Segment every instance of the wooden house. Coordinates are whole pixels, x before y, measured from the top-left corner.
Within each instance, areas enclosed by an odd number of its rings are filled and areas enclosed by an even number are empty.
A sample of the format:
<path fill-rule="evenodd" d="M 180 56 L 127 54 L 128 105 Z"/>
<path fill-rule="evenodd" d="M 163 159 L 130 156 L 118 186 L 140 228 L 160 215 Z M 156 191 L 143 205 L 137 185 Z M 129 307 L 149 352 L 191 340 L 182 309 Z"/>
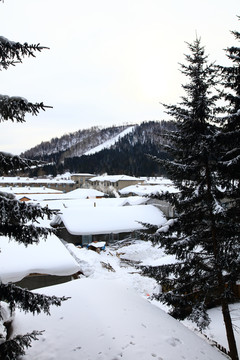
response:
<path fill-rule="evenodd" d="M 1 236 L 0 239 L 0 246 L 1 250 L 0 255 L 0 269 L 1 281 L 4 283 L 12 282 L 29 290 L 57 284 L 69 281 L 77 276 L 81 268 L 60 240 L 56 236 L 52 234 L 45 241 L 44 239 L 40 240 L 39 244 L 32 244 L 27 247 L 23 244 L 17 244 L 14 240 L 10 241 L 7 237 Z"/>
<path fill-rule="evenodd" d="M 103 241 L 110 242 L 116 240 L 122 239 L 134 232 L 147 230 L 144 224 L 150 224 L 159 226 L 164 223 L 166 219 L 161 211 L 156 207 L 152 205 L 133 205 L 131 206 L 101 206 L 68 208 L 61 211 L 61 213 L 57 214 L 51 223 L 51 226 L 57 229 L 57 233 L 58 237 L 68 242 L 78 245 L 86 245 L 94 241 Z"/>

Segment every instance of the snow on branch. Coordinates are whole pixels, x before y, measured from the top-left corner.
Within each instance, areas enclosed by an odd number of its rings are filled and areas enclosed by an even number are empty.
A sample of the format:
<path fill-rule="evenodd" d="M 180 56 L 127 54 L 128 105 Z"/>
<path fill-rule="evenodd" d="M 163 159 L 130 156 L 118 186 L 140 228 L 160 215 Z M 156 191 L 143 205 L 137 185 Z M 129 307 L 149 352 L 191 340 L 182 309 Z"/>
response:
<path fill-rule="evenodd" d="M 6 173 L 10 170 L 15 169 L 15 170 L 20 169 L 30 168 L 30 166 L 37 166 L 42 164 L 42 162 L 35 160 L 31 160 L 19 157 L 19 156 L 3 152 L 0 152 L 0 169 L 4 172 Z"/>
<path fill-rule="evenodd" d="M 27 348 L 31 347 L 31 344 L 32 340 L 38 340 L 38 335 L 42 335 L 43 331 L 33 331 L 32 333 L 28 333 L 24 335 L 18 335 L 13 338 L 6 341 L 1 344 L 0 345 L 0 349 L 1 359 L 8 359 L 15 360 L 19 359 L 19 355 L 24 355 L 25 353 L 25 348 Z"/>
<path fill-rule="evenodd" d="M 16 96 L 10 97 L 6 95 L 0 95 L 0 122 L 9 120 L 19 122 L 25 122 L 25 117 L 26 113 L 30 113 L 32 115 L 38 115 L 41 109 L 45 111 L 46 108 L 53 108 L 50 106 L 46 106 L 42 103 L 36 103 L 34 104 L 30 102 L 28 102 L 25 98 Z"/>
<path fill-rule="evenodd" d="M 46 47 L 40 46 L 40 44 L 30 44 L 26 43 L 22 44 L 18 42 L 11 41 L 6 38 L 2 36 L 0 36 L 0 70 L 4 69 L 8 69 L 9 65 L 15 66 L 15 64 L 20 63 L 22 62 L 22 58 L 26 56 L 31 57 L 35 57 L 34 52 L 38 51 L 39 52 L 40 52 L 44 49 L 49 49 Z"/>
<path fill-rule="evenodd" d="M 44 218 L 42 217 L 47 214 L 48 218 L 55 212 L 46 207 L 42 207 L 38 204 L 29 204 L 20 201 L 15 198 L 12 198 L 12 194 L 5 193 L 0 191 L 0 224 L 6 225 L 12 221 L 14 222 L 15 227 L 16 223 L 21 224 L 27 223 L 29 220 L 36 221 L 38 217 Z"/>
<path fill-rule="evenodd" d="M 9 240 L 13 240 L 21 244 L 23 243 L 26 246 L 39 243 L 40 238 L 46 239 L 49 234 L 50 233 L 55 231 L 52 230 L 47 228 L 31 225 L 15 225 L 13 226 L 8 224 L 4 225 L 0 224 L 0 235 L 8 236 Z"/>
<path fill-rule="evenodd" d="M 50 315 L 50 306 L 53 305 L 57 306 L 61 306 L 61 302 L 69 299 L 69 297 L 63 297 L 49 296 L 32 292 L 26 289 L 22 289 L 22 288 L 11 283 L 6 284 L 0 283 L 0 301 L 6 301 L 9 305 L 11 312 L 13 312 L 16 307 L 20 307 L 24 311 L 38 314 L 42 311 L 48 315 Z"/>
<path fill-rule="evenodd" d="M 11 194 L 0 192 L 0 235 L 8 236 L 8 237 L 26 245 L 36 243 L 38 242 L 40 237 L 46 238 L 49 233 L 54 232 L 47 228 L 38 226 L 33 224 L 34 223 L 38 223 L 38 218 L 43 218 L 45 214 L 49 219 L 55 212 L 51 210 L 46 207 L 42 208 L 39 204 L 28 204 L 19 201 Z M 32 223 L 29 223 L 30 220 Z"/>

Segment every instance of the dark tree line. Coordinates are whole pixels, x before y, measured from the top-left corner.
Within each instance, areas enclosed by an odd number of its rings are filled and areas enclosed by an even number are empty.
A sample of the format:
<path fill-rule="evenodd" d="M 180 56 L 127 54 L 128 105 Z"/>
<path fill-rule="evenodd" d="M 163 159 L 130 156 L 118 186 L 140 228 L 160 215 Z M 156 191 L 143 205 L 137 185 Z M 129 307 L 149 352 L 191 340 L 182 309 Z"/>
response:
<path fill-rule="evenodd" d="M 105 149 L 95 154 L 81 157 L 66 158 L 64 162 L 64 167 L 72 172 L 87 172 L 99 174 L 103 173 L 116 174 L 125 174 L 139 176 L 151 176 L 162 175 L 164 171 L 159 164 L 152 162 L 145 154 L 150 154 L 166 159 L 168 156 L 166 152 L 160 150 L 158 145 L 147 142 L 143 144 L 137 143 L 132 146 L 128 146 L 128 143 L 123 140 L 118 148 L 112 149 Z"/>

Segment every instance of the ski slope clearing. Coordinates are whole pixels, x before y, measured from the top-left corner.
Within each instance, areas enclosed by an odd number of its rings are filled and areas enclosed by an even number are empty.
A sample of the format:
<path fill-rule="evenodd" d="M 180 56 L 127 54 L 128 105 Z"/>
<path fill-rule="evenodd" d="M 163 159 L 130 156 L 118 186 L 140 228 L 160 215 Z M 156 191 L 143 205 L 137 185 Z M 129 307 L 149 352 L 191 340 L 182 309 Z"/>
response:
<path fill-rule="evenodd" d="M 135 126 L 131 126 L 129 127 L 116 136 L 101 144 L 88 151 L 83 154 L 86 155 L 91 155 L 96 153 L 104 149 L 107 149 L 111 147 L 112 146 L 123 137 L 133 131 L 133 130 Z"/>

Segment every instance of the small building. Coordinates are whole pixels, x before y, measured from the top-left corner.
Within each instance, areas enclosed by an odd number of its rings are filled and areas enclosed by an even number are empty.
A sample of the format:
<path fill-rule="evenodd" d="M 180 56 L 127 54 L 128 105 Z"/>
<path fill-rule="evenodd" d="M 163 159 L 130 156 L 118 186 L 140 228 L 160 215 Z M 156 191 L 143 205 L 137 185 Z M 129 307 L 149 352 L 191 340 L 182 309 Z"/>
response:
<path fill-rule="evenodd" d="M 110 242 L 116 240 L 122 239 L 137 231 L 146 231 L 147 229 L 144 224 L 150 224 L 159 226 L 165 223 L 166 219 L 161 211 L 156 207 L 152 205 L 131 205 L 129 206 L 111 206 L 107 207 L 103 206 L 71 208 L 67 208 L 61 211 L 61 213 L 57 214 L 50 224 L 53 227 L 57 229 L 57 234 L 59 238 L 71 243 L 78 245 L 86 245 L 94 241 L 103 241 Z"/>
<path fill-rule="evenodd" d="M 88 180 L 96 176 L 95 174 L 83 173 L 75 173 L 70 175 L 72 181 L 73 180 L 75 183 L 77 188 L 86 186 Z"/>
<path fill-rule="evenodd" d="M 150 204 L 157 206 L 164 214 L 167 218 L 172 218 L 174 215 L 174 207 L 166 201 L 164 200 L 160 200 L 156 198 L 151 198 L 151 196 L 159 194 L 163 194 L 167 192 L 171 193 L 175 193 L 179 191 L 178 190 L 172 183 L 168 182 L 165 182 L 161 184 L 150 185 L 146 184 L 142 185 L 132 185 L 119 190 L 120 195 L 123 196 L 129 196 L 131 195 L 147 197 L 148 195 L 149 199 L 145 201 L 147 202 L 145 203 Z"/>
<path fill-rule="evenodd" d="M 104 193 L 95 189 L 86 189 L 78 188 L 76 189 L 71 191 L 65 194 L 64 193 L 63 199 L 67 200 L 70 199 L 100 199 L 104 197 L 105 195 Z"/>
<path fill-rule="evenodd" d="M 15 186 L 11 186 L 9 187 L 0 187 L 0 191 L 10 193 L 16 195 L 16 198 L 21 201 L 29 201 L 33 200 L 36 196 L 44 197 L 48 197 L 48 196 L 52 197 L 55 195 L 59 195 L 63 194 L 63 192 L 58 190 L 51 189 L 47 187 L 43 186 L 44 187 L 35 187 L 27 186 L 23 187 Z"/>
<path fill-rule="evenodd" d="M 123 189 L 123 188 L 131 185 L 140 184 L 144 183 L 144 180 L 132 176 L 124 175 L 101 175 L 103 176 L 99 176 L 93 177 L 89 179 L 89 183 L 91 183 L 93 187 L 98 188 L 96 187 L 100 187 L 104 190 L 104 189 L 108 189 L 112 186 L 116 191 Z"/>
<path fill-rule="evenodd" d="M 55 235 L 51 234 L 46 240 L 41 239 L 39 243 L 26 246 L 18 243 L 13 240 L 9 241 L 8 237 L 0 236 L 0 246 L 1 250 L 0 255 L 0 274 L 2 283 L 14 282 L 15 284 L 30 290 L 66 282 L 76 277 L 81 268 L 60 240 Z"/>
<path fill-rule="evenodd" d="M 46 177 L 42 178 L 38 178 L 22 177 L 18 176 L 14 177 L 9 177 L 4 176 L 0 177 L 0 187 L 43 187 L 51 189 L 59 190 L 60 191 L 67 192 L 76 188 L 76 185 L 74 181 L 70 179 L 63 176 L 58 176 L 55 178 Z"/>

